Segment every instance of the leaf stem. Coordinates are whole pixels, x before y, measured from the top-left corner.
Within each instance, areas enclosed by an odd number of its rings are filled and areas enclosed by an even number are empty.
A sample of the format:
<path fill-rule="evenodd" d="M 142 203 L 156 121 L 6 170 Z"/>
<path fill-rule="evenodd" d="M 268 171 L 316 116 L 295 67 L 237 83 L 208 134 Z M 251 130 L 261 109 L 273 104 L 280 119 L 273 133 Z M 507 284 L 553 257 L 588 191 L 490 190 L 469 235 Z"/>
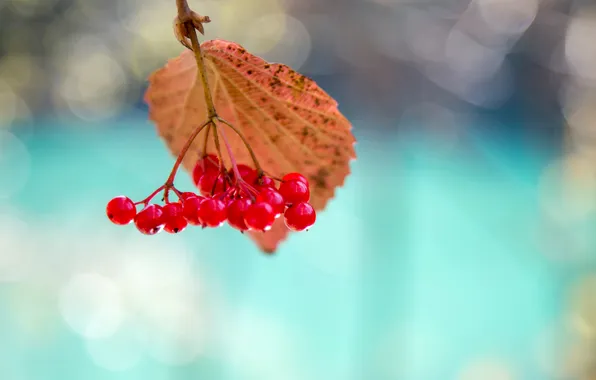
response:
<path fill-rule="evenodd" d="M 211 119 L 217 115 L 212 96 L 210 91 L 207 77 L 206 68 L 203 58 L 197 34 L 191 16 L 192 11 L 188 5 L 187 0 L 176 0 L 178 12 L 178 18 L 183 21 L 186 28 L 186 31 L 191 41 L 192 50 L 193 50 L 198 69 L 199 78 L 203 86 L 205 100 L 208 113 L 208 118 Z"/>
<path fill-rule="evenodd" d="M 222 122 L 232 129 L 239 137 L 242 141 L 249 153 L 257 171 L 258 177 L 262 176 L 264 172 L 253 150 L 244 135 L 235 127 L 230 123 L 220 117 L 216 117 L 218 121 Z M 222 137 L 223 135 L 223 128 L 222 130 Z"/>

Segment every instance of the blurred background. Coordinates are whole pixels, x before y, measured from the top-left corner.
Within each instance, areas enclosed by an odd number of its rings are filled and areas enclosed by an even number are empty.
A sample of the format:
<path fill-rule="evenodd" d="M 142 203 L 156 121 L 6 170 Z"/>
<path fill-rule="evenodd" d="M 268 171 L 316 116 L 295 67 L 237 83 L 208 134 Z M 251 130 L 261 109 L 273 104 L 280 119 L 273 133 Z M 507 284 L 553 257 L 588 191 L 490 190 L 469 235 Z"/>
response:
<path fill-rule="evenodd" d="M 259 253 L 250 240 L 226 227 L 213 231 L 190 230 L 176 236 L 141 237 L 133 228 L 116 228 L 105 219 L 105 203 L 121 193 L 139 200 L 162 183 L 174 160 L 156 134 L 142 100 L 147 75 L 183 50 L 172 35 L 175 0 L 0 0 L 0 380 L 96 379 L 353 380 L 471 380 L 596 379 L 596 3 L 585 0 L 191 0 L 191 7 L 212 19 L 205 37 L 233 40 L 269 60 L 285 63 L 312 77 L 340 103 L 340 110 L 353 122 L 359 159 L 353 164 L 353 173 L 311 231 L 291 237 L 272 258 Z M 180 188 L 192 186 L 188 176 L 180 176 Z"/>

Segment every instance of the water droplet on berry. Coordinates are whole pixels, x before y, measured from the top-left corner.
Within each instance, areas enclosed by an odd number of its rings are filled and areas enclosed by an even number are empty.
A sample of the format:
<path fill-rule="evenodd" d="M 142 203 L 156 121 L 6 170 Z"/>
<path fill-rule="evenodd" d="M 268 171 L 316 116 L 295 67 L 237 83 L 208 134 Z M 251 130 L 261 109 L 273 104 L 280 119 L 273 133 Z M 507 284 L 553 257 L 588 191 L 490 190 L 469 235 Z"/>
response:
<path fill-rule="evenodd" d="M 203 225 L 210 227 L 218 227 L 222 225 L 225 221 L 227 216 L 226 203 L 218 199 L 211 198 L 207 198 L 201 203 L 199 207 L 198 214 L 199 218 Z"/>
<path fill-rule="evenodd" d="M 284 216 L 285 223 L 288 228 L 293 231 L 303 231 L 311 227 L 315 223 L 316 219 L 316 213 L 313 207 L 308 203 L 304 202 L 300 202 L 295 204 L 291 206 L 285 211 Z"/>
<path fill-rule="evenodd" d="M 158 233 L 163 229 L 165 222 L 163 216 L 163 210 L 161 206 L 154 204 L 150 204 L 138 213 L 134 219 L 135 224 L 138 230 L 142 233 L 146 235 L 154 235 Z"/>
<path fill-rule="evenodd" d="M 163 217 L 165 221 L 164 230 L 169 233 L 178 233 L 182 231 L 187 227 L 188 223 L 183 214 L 183 207 L 181 203 L 177 202 L 173 203 L 169 203 L 163 207 Z"/>
<path fill-rule="evenodd" d="M 269 204 L 265 202 L 256 202 L 248 207 L 245 213 L 244 219 L 247 226 L 251 229 L 258 231 L 266 231 L 270 230 L 275 220 L 275 213 L 273 207 Z"/>

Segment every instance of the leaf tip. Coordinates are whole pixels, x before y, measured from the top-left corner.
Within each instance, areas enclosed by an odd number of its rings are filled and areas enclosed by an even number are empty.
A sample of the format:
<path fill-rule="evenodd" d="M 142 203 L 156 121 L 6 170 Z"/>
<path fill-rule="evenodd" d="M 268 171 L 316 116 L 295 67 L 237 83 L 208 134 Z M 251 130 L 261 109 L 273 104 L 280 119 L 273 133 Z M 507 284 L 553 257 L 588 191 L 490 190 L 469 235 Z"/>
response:
<path fill-rule="evenodd" d="M 267 256 L 273 256 L 275 254 L 276 250 L 276 248 L 266 248 L 262 249 L 263 253 Z"/>

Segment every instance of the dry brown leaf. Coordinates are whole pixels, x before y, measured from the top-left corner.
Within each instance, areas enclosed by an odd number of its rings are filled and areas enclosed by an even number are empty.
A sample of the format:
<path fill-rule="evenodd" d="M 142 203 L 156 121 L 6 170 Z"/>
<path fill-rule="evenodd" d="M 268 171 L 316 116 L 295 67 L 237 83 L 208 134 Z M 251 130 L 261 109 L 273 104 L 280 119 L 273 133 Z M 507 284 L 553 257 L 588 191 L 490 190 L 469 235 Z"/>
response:
<path fill-rule="evenodd" d="M 317 211 L 323 210 L 329 200 L 333 198 L 335 189 L 343 184 L 346 177 L 350 172 L 350 161 L 356 157 L 354 147 L 355 140 L 351 132 L 351 123 L 338 111 L 337 103 L 312 80 L 298 73 L 285 65 L 269 63 L 249 53 L 238 44 L 221 40 L 211 40 L 201 45 L 208 73 L 208 81 L 219 116 L 231 123 L 245 135 L 265 171 L 271 175 L 280 177 L 289 172 L 301 172 L 311 181 L 311 203 Z M 174 155 L 178 155 L 192 131 L 208 118 L 202 85 L 198 77 L 195 59 L 192 51 L 184 51 L 180 56 L 168 62 L 164 68 L 158 70 L 150 76 L 145 99 L 149 106 L 150 118 L 156 123 L 158 132 Z M 273 253 L 281 241 L 285 239 L 289 231 L 280 217 L 269 232 L 250 232 L 251 237 L 264 252 Z M 223 127 L 237 162 L 252 165 L 250 155 L 236 134 L 227 127 Z M 204 130 L 197 138 L 183 161 L 184 167 L 190 172 L 199 158 L 205 135 Z M 206 150 L 210 153 L 216 153 L 212 138 Z M 225 156 L 226 167 L 230 166 L 229 158 Z"/>

